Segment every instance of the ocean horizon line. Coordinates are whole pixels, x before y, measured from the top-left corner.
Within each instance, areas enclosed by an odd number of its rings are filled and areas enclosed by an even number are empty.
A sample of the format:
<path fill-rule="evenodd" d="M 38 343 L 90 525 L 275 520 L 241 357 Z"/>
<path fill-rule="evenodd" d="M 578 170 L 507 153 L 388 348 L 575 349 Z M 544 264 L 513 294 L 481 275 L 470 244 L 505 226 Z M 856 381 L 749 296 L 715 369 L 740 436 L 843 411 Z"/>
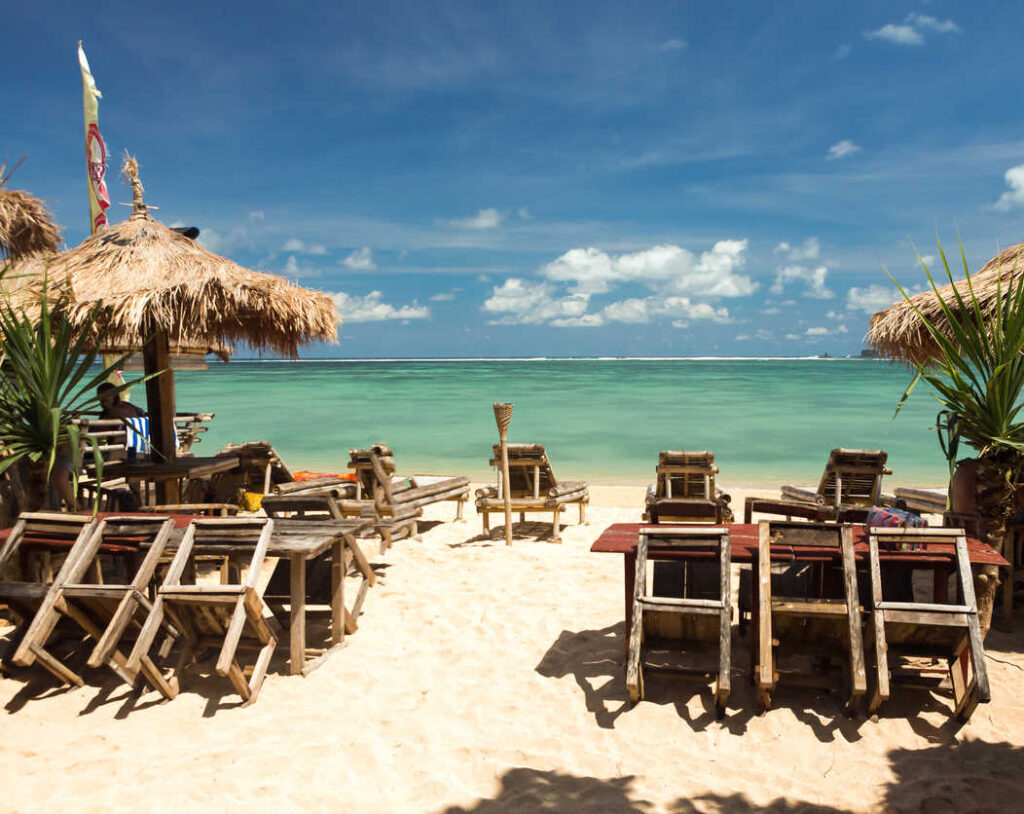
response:
<path fill-rule="evenodd" d="M 894 360 L 879 357 L 859 356 L 760 356 L 738 356 L 734 355 L 722 356 L 701 355 L 697 356 L 573 356 L 461 357 L 321 357 L 292 359 L 282 358 L 263 358 L 255 357 L 233 358 L 231 362 L 276 363 L 348 363 L 381 362 L 395 363 L 402 362 L 517 362 L 572 361 L 596 361 L 600 362 L 629 361 L 817 361 L 826 362 L 849 361 L 890 362 Z"/>

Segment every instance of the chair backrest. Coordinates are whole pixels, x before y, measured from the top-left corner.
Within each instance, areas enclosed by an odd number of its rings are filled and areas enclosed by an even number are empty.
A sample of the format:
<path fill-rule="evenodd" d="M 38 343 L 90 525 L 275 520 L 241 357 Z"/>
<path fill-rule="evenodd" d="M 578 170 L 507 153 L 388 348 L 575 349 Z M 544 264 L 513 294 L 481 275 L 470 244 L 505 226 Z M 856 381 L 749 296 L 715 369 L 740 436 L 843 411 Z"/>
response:
<path fill-rule="evenodd" d="M 214 413 L 176 413 L 174 421 L 178 436 L 178 454 L 184 454 L 189 452 L 192 445 L 201 442 L 200 434 L 207 432 L 209 427 L 203 426 L 214 419 Z"/>
<path fill-rule="evenodd" d="M 375 443 L 364 449 L 349 449 L 350 459 L 347 466 L 356 473 L 357 499 L 367 499 L 375 497 L 382 488 L 387 495 L 386 501 L 390 502 L 390 489 L 391 477 L 396 471 L 393 451 L 384 443 Z M 377 463 L 377 472 L 374 468 L 375 458 Z"/>
<path fill-rule="evenodd" d="M 770 545 L 777 545 L 795 548 L 841 548 L 843 535 L 851 530 L 849 526 L 833 523 L 819 523 L 787 521 L 761 520 L 759 528 L 767 528 L 768 541 Z"/>
<path fill-rule="evenodd" d="M 880 450 L 864 450 L 835 448 L 831 452 L 818 487 L 817 492 L 827 506 L 873 506 L 879 503 L 883 475 L 892 473 L 886 466 L 887 452 Z"/>
<path fill-rule="evenodd" d="M 543 444 L 508 444 L 509 478 L 509 487 L 510 495 L 515 498 L 524 498 L 545 496 L 558 485 Z M 489 464 L 497 468 L 500 479 L 501 465 L 501 448 L 499 443 L 493 446 L 493 457 Z"/>
<path fill-rule="evenodd" d="M 95 522 L 93 516 L 40 512 L 23 512 L 18 518 L 15 525 L 0 550 L 0 579 L 5 573 L 15 554 L 22 545 L 64 553 L 70 552 L 74 546 L 92 532 Z M 62 571 L 71 561 L 66 559 Z"/>
<path fill-rule="evenodd" d="M 188 566 L 195 564 L 195 557 L 199 555 L 236 556 L 243 557 L 248 555 L 248 574 L 245 583 L 248 588 L 256 586 L 274 528 L 274 519 L 259 517 L 240 518 L 205 518 L 193 520 L 186 531 L 164 581 L 164 586 L 175 586 L 180 584 Z"/>
<path fill-rule="evenodd" d="M 276 518 L 287 517 L 302 520 L 343 519 L 343 514 L 341 508 L 333 495 L 325 493 L 307 495 L 281 495 L 264 497 L 261 505 L 268 517 Z"/>
<path fill-rule="evenodd" d="M 154 515 L 149 517 L 129 516 L 110 516 L 100 519 L 90 539 L 90 545 L 84 548 L 75 569 L 78 574 L 86 573 L 90 564 L 99 556 L 106 553 L 130 554 L 145 549 L 147 553 L 143 561 L 137 563 L 136 575 L 129 574 L 129 583 L 140 590 L 145 588 L 174 530 L 174 522 L 170 517 Z M 104 571 L 103 587 L 112 587 Z"/>
<path fill-rule="evenodd" d="M 919 556 L 931 559 L 938 553 L 953 555 L 957 561 L 956 575 L 959 595 L 963 598 L 964 604 L 976 610 L 974 587 L 967 544 L 966 531 L 962 528 L 906 528 L 874 527 L 869 529 L 869 554 L 873 580 L 880 575 L 880 552 L 897 552 L 902 556 Z M 877 584 L 876 593 L 885 585 L 880 579 Z M 883 597 L 875 595 L 875 603 L 883 601 Z"/>
<path fill-rule="evenodd" d="M 698 498 L 713 499 L 716 492 L 715 479 L 718 469 L 714 462 L 714 453 L 709 451 L 680 451 L 671 450 L 660 452 L 656 472 L 657 476 L 656 493 L 658 497 Z"/>
<path fill-rule="evenodd" d="M 122 460 L 126 457 L 127 431 L 125 424 L 121 419 L 82 419 L 78 421 L 81 431 L 95 438 L 97 442 L 97 447 L 105 462 L 117 460 Z M 93 449 L 90 443 L 83 448 L 83 461 L 85 465 L 93 463 Z"/>

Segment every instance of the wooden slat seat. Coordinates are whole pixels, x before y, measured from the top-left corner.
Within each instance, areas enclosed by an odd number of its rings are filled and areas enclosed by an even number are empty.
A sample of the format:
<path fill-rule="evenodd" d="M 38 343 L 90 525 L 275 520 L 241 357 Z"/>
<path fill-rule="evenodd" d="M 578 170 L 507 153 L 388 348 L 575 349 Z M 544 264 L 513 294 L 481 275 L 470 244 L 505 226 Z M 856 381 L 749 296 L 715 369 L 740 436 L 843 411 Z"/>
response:
<path fill-rule="evenodd" d="M 221 648 L 215 669 L 218 675 L 227 677 L 245 703 L 252 703 L 258 695 L 277 642 L 277 636 L 264 618 L 267 609 L 257 589 L 275 522 L 267 518 L 205 518 L 193 520 L 184 535 L 128 660 L 128 669 L 136 669 L 150 650 L 161 625 L 167 620 L 181 633 L 181 650 L 169 683 L 175 693 L 179 674 L 190 664 L 199 648 L 214 643 Z M 238 560 L 239 583 L 213 585 L 195 584 L 195 558 L 202 554 L 222 554 Z M 240 648 L 254 648 L 258 650 L 248 682 L 238 658 Z M 161 688 L 166 697 L 174 697 Z"/>
<path fill-rule="evenodd" d="M 892 683 L 897 675 L 916 671 L 905 660 L 912 657 L 930 657 L 944 661 L 948 667 L 954 701 L 953 713 L 958 720 L 967 722 L 979 703 L 988 703 L 991 697 L 965 532 L 961 529 L 910 529 L 872 528 L 869 532 L 869 550 L 872 592 L 872 619 L 868 629 L 874 642 L 876 682 L 868 707 L 875 712 L 890 696 Z M 883 595 L 887 582 L 881 565 L 880 549 L 895 549 L 908 556 L 925 549 L 921 543 L 951 543 L 955 552 L 957 596 L 952 603 L 889 601 Z"/>
<path fill-rule="evenodd" d="M 524 522 L 526 513 L 552 513 L 552 542 L 560 542 L 560 512 L 569 504 L 579 504 L 579 524 L 586 524 L 586 507 L 589 503 L 589 484 L 583 480 L 561 481 L 556 479 L 543 444 L 508 444 L 509 479 L 508 490 L 512 500 L 512 511 L 520 514 L 520 522 Z M 476 508 L 482 519 L 484 533 L 490 532 L 490 514 L 505 512 L 504 485 L 501 480 L 501 446 L 494 445 L 490 465 L 496 468 L 498 475 L 497 487 L 486 487 L 476 491 Z"/>
<path fill-rule="evenodd" d="M 731 549 L 729 531 L 721 527 L 677 528 L 663 526 L 640 529 L 633 594 L 634 601 L 629 634 L 629 647 L 626 670 L 626 689 L 632 701 L 636 702 L 644 698 L 645 654 L 650 643 L 666 639 L 685 642 L 683 649 L 687 655 L 696 651 L 717 650 L 718 664 L 715 703 L 718 714 L 723 715 L 730 695 L 731 643 Z M 706 561 L 688 561 L 685 565 L 703 569 L 717 568 L 717 597 L 712 599 L 693 596 L 663 596 L 647 592 L 647 559 L 657 560 L 660 552 L 678 554 L 686 551 L 702 554 Z"/>
<path fill-rule="evenodd" d="M 854 709 L 867 689 L 863 650 L 861 613 L 854 556 L 852 528 L 848 525 L 761 521 L 759 525 L 758 554 L 752 580 L 758 594 L 756 631 L 759 639 L 752 648 L 759 704 L 768 710 L 779 679 L 779 655 L 803 654 L 825 663 L 835 659 L 841 662 L 848 694 L 847 708 Z M 772 545 L 789 547 L 798 561 L 802 551 L 813 551 L 816 558 L 834 550 L 829 562 L 816 564 L 817 578 L 807 580 L 807 594 L 803 596 L 777 596 L 783 574 L 773 574 L 771 567 L 771 549 Z M 830 596 L 827 568 L 838 568 L 841 585 L 831 588 L 840 595 Z"/>

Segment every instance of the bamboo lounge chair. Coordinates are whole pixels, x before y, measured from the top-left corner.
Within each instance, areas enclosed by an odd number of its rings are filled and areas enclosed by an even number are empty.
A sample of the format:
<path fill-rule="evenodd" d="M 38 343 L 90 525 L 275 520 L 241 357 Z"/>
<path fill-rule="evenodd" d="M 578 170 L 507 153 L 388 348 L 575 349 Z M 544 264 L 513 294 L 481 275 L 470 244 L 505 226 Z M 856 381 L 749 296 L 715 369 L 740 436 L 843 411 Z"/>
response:
<path fill-rule="evenodd" d="M 869 704 L 869 711 L 874 712 L 889 698 L 892 679 L 910 676 L 920 679 L 924 673 L 907 659 L 914 657 L 936 658 L 946 662 L 954 696 L 954 716 L 962 722 L 968 721 L 978 703 L 988 703 L 991 698 L 965 532 L 961 529 L 871 528 L 869 535 L 870 562 L 873 604 L 870 632 L 874 638 L 877 682 Z M 935 554 L 926 550 L 928 543 L 954 547 L 958 595 L 953 603 L 934 601 L 930 603 L 891 601 L 885 596 L 889 574 L 882 571 L 879 554 L 880 548 L 895 549 L 910 556 Z"/>
<path fill-rule="evenodd" d="M 375 444 L 366 449 L 351 449 L 348 467 L 356 474 L 355 501 L 372 500 L 377 509 L 378 516 L 399 516 L 399 505 L 403 511 L 443 501 L 456 501 L 456 520 L 463 520 L 463 508 L 469 497 L 469 478 L 464 476 L 454 477 L 413 476 L 409 478 L 397 478 L 393 451 L 384 444 Z"/>
<path fill-rule="evenodd" d="M 831 451 L 819 484 L 816 490 L 793 486 L 781 486 L 781 499 L 746 498 L 743 522 L 750 523 L 753 512 L 782 515 L 787 518 L 798 517 L 816 521 L 852 519 L 851 512 L 882 504 L 882 476 L 892 474 L 892 470 L 886 467 L 887 455 L 886 451 L 835 448 Z"/>
<path fill-rule="evenodd" d="M 719 716 L 724 714 L 730 691 L 731 639 L 731 551 L 729 530 L 719 527 L 685 528 L 673 529 L 663 527 L 640 529 L 634 587 L 634 595 L 626 673 L 626 687 L 632 701 L 643 700 L 645 653 L 666 640 L 684 640 L 687 655 L 704 650 L 715 650 L 717 657 L 717 680 L 715 690 L 715 705 Z M 687 569 L 716 569 L 715 587 L 710 596 L 697 596 L 700 591 L 686 590 L 682 597 L 658 595 L 656 583 L 654 594 L 647 591 L 646 568 L 648 559 L 666 558 L 674 560 L 685 557 L 683 564 Z M 709 671 L 691 664 L 678 670 L 705 676 Z"/>
<path fill-rule="evenodd" d="M 84 683 L 80 676 L 45 649 L 62 617 L 72 620 L 96 642 L 87 663 L 94 669 L 105 664 L 130 685 L 134 685 L 138 673 L 127 668 L 127 658 L 122 651 L 121 641 L 130 628 L 141 628 L 152 606 L 149 587 L 174 529 L 174 523 L 169 517 L 107 517 L 95 523 L 88 534 L 76 542 L 67 557 L 73 564 L 58 575 L 15 652 L 13 662 L 26 667 L 36 660 L 62 682 L 78 686 Z M 173 691 L 147 653 L 140 661 L 141 673 L 152 686 L 172 695 Z M 110 581 L 114 568 L 104 568 L 103 560 L 116 555 L 124 564 L 129 581 L 120 583 Z M 162 649 L 166 655 L 178 633 L 169 625 L 164 625 L 168 637 Z"/>
<path fill-rule="evenodd" d="M 179 675 L 193 660 L 198 650 L 210 646 L 221 648 L 214 671 L 227 678 L 246 704 L 256 701 L 277 642 L 277 636 L 264 617 L 268 611 L 257 589 L 274 526 L 272 519 L 247 517 L 194 519 L 185 533 L 128 660 L 128 671 L 138 670 L 166 619 L 181 633 L 182 643 L 179 657 L 168 683 L 175 693 Z M 203 554 L 212 554 L 233 558 L 239 565 L 239 583 L 196 584 L 196 557 Z M 241 648 L 258 650 L 248 682 L 237 656 Z M 174 697 L 162 687 L 157 687 L 167 697 Z"/>
<path fill-rule="evenodd" d="M 730 497 L 715 487 L 715 476 L 719 471 L 714 462 L 714 453 L 707 451 L 661 451 L 656 469 L 657 482 L 648 488 L 644 521 L 653 523 L 666 522 L 695 522 L 728 523 L 733 521 L 733 514 L 729 505 Z"/>
<path fill-rule="evenodd" d="M 544 446 L 539 444 L 508 444 L 509 483 L 512 511 L 520 513 L 520 522 L 525 522 L 526 513 L 553 513 L 551 541 L 560 542 L 560 530 L 559 515 L 563 508 L 570 504 L 578 504 L 580 525 L 586 522 L 585 508 L 589 501 L 588 483 L 581 481 L 557 481 L 549 462 Z M 498 483 L 496 487 L 486 487 L 476 491 L 476 507 L 482 518 L 484 533 L 490 533 L 489 514 L 504 512 L 504 487 L 501 476 L 501 445 L 494 445 L 490 465 L 498 469 Z"/>
<path fill-rule="evenodd" d="M 778 655 L 796 653 L 812 657 L 817 665 L 827 668 L 831 660 L 838 659 L 842 664 L 848 709 L 853 709 L 867 690 L 862 637 L 862 624 L 851 525 L 778 522 L 763 520 L 759 524 L 758 555 L 752 577 L 758 593 L 757 643 L 751 648 L 755 658 L 754 674 L 761 708 L 768 709 L 779 678 Z M 772 573 L 770 549 L 772 545 L 787 547 L 798 569 Z M 804 684 L 818 683 L 830 687 L 832 678 L 826 674 L 823 679 L 805 677 Z"/>

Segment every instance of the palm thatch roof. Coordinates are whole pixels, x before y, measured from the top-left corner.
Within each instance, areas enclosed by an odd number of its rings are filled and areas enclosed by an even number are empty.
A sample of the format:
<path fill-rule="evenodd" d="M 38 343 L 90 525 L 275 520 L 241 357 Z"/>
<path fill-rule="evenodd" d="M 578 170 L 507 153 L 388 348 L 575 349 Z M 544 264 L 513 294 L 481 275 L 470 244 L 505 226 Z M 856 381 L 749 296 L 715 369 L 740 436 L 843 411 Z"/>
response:
<path fill-rule="evenodd" d="M 930 289 L 907 300 L 902 300 L 872 316 L 866 339 L 872 347 L 886 355 L 905 359 L 915 364 L 922 364 L 936 357 L 939 351 L 920 318 L 918 311 L 947 336 L 951 336 L 950 323 L 934 290 Z M 969 306 L 972 289 L 985 318 L 990 317 L 1006 295 L 1009 281 L 1018 281 L 1024 272 L 1024 242 L 1002 251 L 975 273 L 970 275 L 970 284 L 964 279 L 938 288 L 938 293 L 951 309 L 955 319 L 959 310 L 953 287 Z"/>
<path fill-rule="evenodd" d="M 13 261 L 42 252 L 56 252 L 60 242 L 60 232 L 51 214 L 42 201 L 27 192 L 10 188 L 8 182 L 13 172 L 5 174 L 6 165 L 0 164 L 0 261 L 8 259 Z"/>
<path fill-rule="evenodd" d="M 318 340 L 336 341 L 339 318 L 330 296 L 298 286 L 276 275 L 251 271 L 211 252 L 189 238 L 153 219 L 142 199 L 142 189 L 135 162 L 130 158 L 125 167 L 134 192 L 133 214 L 125 221 L 87 238 L 71 250 L 19 263 L 12 271 L 40 280 L 45 271 L 50 289 L 67 291 L 70 303 L 66 316 L 78 327 L 87 331 L 91 324 L 100 323 L 109 329 L 108 343 L 136 348 L 155 329 L 166 329 L 171 345 L 217 347 L 242 341 L 257 349 L 295 356 L 298 345 Z"/>

